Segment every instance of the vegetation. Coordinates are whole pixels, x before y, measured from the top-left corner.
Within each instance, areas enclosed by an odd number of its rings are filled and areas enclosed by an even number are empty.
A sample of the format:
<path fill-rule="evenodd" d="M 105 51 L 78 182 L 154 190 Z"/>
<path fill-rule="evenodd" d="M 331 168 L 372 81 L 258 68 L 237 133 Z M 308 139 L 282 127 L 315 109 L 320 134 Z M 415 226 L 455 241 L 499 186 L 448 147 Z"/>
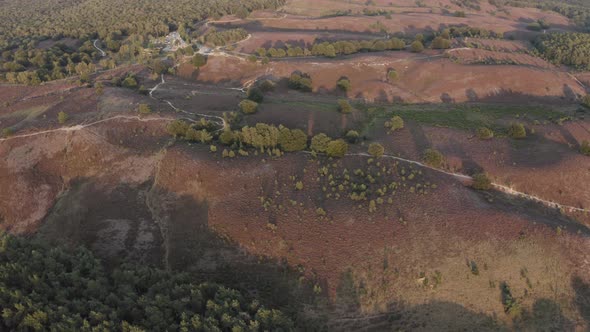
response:
<path fill-rule="evenodd" d="M 197 53 L 192 58 L 191 63 L 197 68 L 199 68 L 207 64 L 207 57 L 201 54 Z"/>
<path fill-rule="evenodd" d="M 441 36 L 436 36 L 432 42 L 432 45 L 431 45 L 433 49 L 449 49 L 451 46 L 451 40 L 447 39 L 449 38 L 444 38 Z"/>
<path fill-rule="evenodd" d="M 279 135 L 278 142 L 280 146 L 284 151 L 288 152 L 301 151 L 307 148 L 307 142 L 308 138 L 306 134 L 302 130 L 298 129 L 290 129 L 280 125 L 279 130 Z"/>
<path fill-rule="evenodd" d="M 423 52 L 424 48 L 424 46 L 422 42 L 418 40 L 415 40 L 410 46 L 410 48 L 411 52 L 418 53 L 419 53 Z"/>
<path fill-rule="evenodd" d="M 202 42 L 207 45 L 215 47 L 224 46 L 237 42 L 244 39 L 248 36 L 248 32 L 240 27 L 236 29 L 231 29 L 219 32 L 213 31 L 208 33 L 202 37 Z"/>
<path fill-rule="evenodd" d="M 324 133 L 321 133 L 314 136 L 311 141 L 311 149 L 316 152 L 323 153 L 327 151 L 328 145 L 331 141 L 332 139 Z"/>
<path fill-rule="evenodd" d="M 424 163 L 432 167 L 437 168 L 441 168 L 444 162 L 444 156 L 438 150 L 431 148 L 426 150 L 423 154 L 423 159 Z"/>
<path fill-rule="evenodd" d="M 516 139 L 521 139 L 526 138 L 527 134 L 526 130 L 523 124 L 519 123 L 514 123 L 509 127 L 508 132 L 509 137 Z"/>
<path fill-rule="evenodd" d="M 94 330 L 98 331 L 191 330 L 224 331 L 277 330 L 288 331 L 294 328 L 292 321 L 280 311 L 266 309 L 256 301 L 248 301 L 237 291 L 212 283 L 195 283 L 189 274 L 169 272 L 144 266 L 124 265 L 111 271 L 105 270 L 99 261 L 87 249 L 77 249 L 71 252 L 59 247 L 51 247 L 34 241 L 0 234 L 0 306 L 4 309 L 0 318 L 0 330 L 25 331 L 77 331 Z"/>
<path fill-rule="evenodd" d="M 340 158 L 344 157 L 348 151 L 348 145 L 344 140 L 340 139 L 336 140 L 334 140 L 329 142 L 327 146 L 326 151 L 327 155 L 331 157 Z"/>
<path fill-rule="evenodd" d="M 396 70 L 394 69 L 389 69 L 387 73 L 387 78 L 389 82 L 395 81 L 398 77 L 398 74 Z"/>
<path fill-rule="evenodd" d="M 240 101 L 239 106 L 240 110 L 245 114 L 253 114 L 257 112 L 258 108 L 258 103 L 248 99 L 247 99 Z"/>
<path fill-rule="evenodd" d="M 347 114 L 352 113 L 353 109 L 353 108 L 348 101 L 344 99 L 340 99 L 339 101 L 338 99 L 338 109 L 340 113 Z"/>
<path fill-rule="evenodd" d="M 152 112 L 151 107 L 147 104 L 139 104 L 138 108 L 138 112 L 142 115 L 146 115 L 151 113 Z"/>
<path fill-rule="evenodd" d="M 347 141 L 353 144 L 358 142 L 360 138 L 360 134 L 356 131 L 354 130 L 350 130 L 346 133 L 345 137 Z"/>
<path fill-rule="evenodd" d="M 473 181 L 472 186 L 474 189 L 481 190 L 490 190 L 492 187 L 492 183 L 487 174 L 483 173 L 478 173 L 473 176 Z"/>
<path fill-rule="evenodd" d="M 590 94 L 585 95 L 582 99 L 582 105 L 588 108 L 590 108 Z"/>
<path fill-rule="evenodd" d="M 571 66 L 579 69 L 586 70 L 590 69 L 590 34 L 584 33 L 553 33 L 540 35 L 533 43 L 541 55 L 548 60 L 556 64 L 562 64 Z"/>
<path fill-rule="evenodd" d="M 290 77 L 288 82 L 288 86 L 292 89 L 299 90 L 305 92 L 311 92 L 312 90 L 312 81 L 309 75 L 305 74 L 293 73 Z"/>
<path fill-rule="evenodd" d="M 66 123 L 68 121 L 69 117 L 66 112 L 60 111 L 57 116 L 58 120 L 59 123 L 62 124 Z"/>
<path fill-rule="evenodd" d="M 494 131 L 486 127 L 479 127 L 476 132 L 477 137 L 482 140 L 488 140 L 493 138 L 494 136 Z"/>
<path fill-rule="evenodd" d="M 358 40 L 327 42 L 316 42 L 308 48 L 286 46 L 285 48 L 257 48 L 256 53 L 261 57 L 267 56 L 272 58 L 293 57 L 316 56 L 323 56 L 331 58 L 341 55 L 348 55 L 363 52 L 373 52 L 391 50 L 401 50 L 405 49 L 406 45 L 404 41 L 398 38 L 393 38 L 386 40 Z"/>
<path fill-rule="evenodd" d="M 262 90 L 261 89 L 257 87 L 252 87 L 254 88 L 250 88 L 247 93 L 247 99 L 248 99 L 257 103 L 262 103 L 264 99 L 264 95 Z"/>
<path fill-rule="evenodd" d="M 368 152 L 371 156 L 376 157 L 382 157 L 384 154 L 385 150 L 383 146 L 381 144 L 377 143 L 371 143 L 368 148 Z"/>
<path fill-rule="evenodd" d="M 590 156 L 590 142 L 588 141 L 583 141 L 580 147 L 580 152 L 584 155 L 586 156 Z"/>
<path fill-rule="evenodd" d="M 400 116 L 394 115 L 390 120 L 385 122 L 384 126 L 389 129 L 390 133 L 404 128 L 405 124 L 404 125 L 404 121 Z"/>
<path fill-rule="evenodd" d="M 341 78 L 337 83 L 337 87 L 341 90 L 345 92 L 346 92 L 350 91 L 351 87 L 351 83 L 349 79 L 345 78 Z"/>

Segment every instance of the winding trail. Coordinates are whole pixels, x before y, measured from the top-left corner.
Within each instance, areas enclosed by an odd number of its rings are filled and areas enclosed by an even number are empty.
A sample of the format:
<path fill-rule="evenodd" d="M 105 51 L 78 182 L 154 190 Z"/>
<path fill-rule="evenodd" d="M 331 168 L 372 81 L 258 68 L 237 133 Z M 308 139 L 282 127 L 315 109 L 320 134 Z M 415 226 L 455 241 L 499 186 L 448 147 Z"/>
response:
<path fill-rule="evenodd" d="M 100 52 L 102 57 L 105 57 L 106 56 L 106 52 L 99 47 L 97 46 L 97 42 L 100 40 L 96 39 L 95 39 L 93 43 L 94 48 L 95 48 Z"/>

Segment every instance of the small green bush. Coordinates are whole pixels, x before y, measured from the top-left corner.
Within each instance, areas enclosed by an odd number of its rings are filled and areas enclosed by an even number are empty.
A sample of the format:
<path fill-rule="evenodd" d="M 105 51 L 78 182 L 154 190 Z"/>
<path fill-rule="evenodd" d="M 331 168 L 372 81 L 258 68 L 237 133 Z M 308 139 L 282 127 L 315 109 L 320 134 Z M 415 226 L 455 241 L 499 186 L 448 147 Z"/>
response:
<path fill-rule="evenodd" d="M 390 120 L 385 123 L 385 127 L 393 131 L 399 130 L 404 128 L 405 125 L 403 119 L 399 116 L 393 116 Z"/>
<path fill-rule="evenodd" d="M 61 111 L 60 111 L 57 116 L 58 120 L 59 123 L 62 124 L 66 123 L 69 118 L 69 117 L 65 112 Z"/>
<path fill-rule="evenodd" d="M 151 113 L 152 112 L 151 107 L 147 104 L 140 104 L 138 108 L 138 112 L 143 115 L 146 115 Z"/>
<path fill-rule="evenodd" d="M 344 140 L 340 139 L 336 140 L 334 140 L 328 143 L 326 151 L 327 155 L 331 157 L 340 158 L 345 156 L 348 151 L 348 145 Z"/>
<path fill-rule="evenodd" d="M 516 139 L 521 139 L 526 138 L 527 134 L 526 130 L 523 124 L 519 123 L 514 123 L 516 124 L 512 124 L 508 130 L 508 133 L 509 137 Z"/>
<path fill-rule="evenodd" d="M 359 141 L 360 135 L 357 131 L 353 130 L 349 130 L 346 134 L 345 137 L 348 141 L 349 142 L 354 144 L 355 143 Z"/>
<path fill-rule="evenodd" d="M 346 92 L 350 91 L 351 87 L 351 83 L 349 79 L 343 78 L 337 82 L 337 84 L 338 88 L 343 91 Z"/>
<path fill-rule="evenodd" d="M 478 173 L 473 176 L 473 181 L 472 186 L 474 189 L 481 190 L 490 190 L 492 187 L 492 183 L 487 174 L 483 173 Z"/>
<path fill-rule="evenodd" d="M 383 146 L 381 144 L 377 143 L 371 143 L 368 148 L 368 152 L 371 156 L 376 157 L 382 157 L 384 154 L 385 150 Z"/>
<path fill-rule="evenodd" d="M 410 45 L 410 48 L 411 52 L 416 53 L 420 53 L 424 51 L 424 46 L 421 41 L 417 40 Z"/>
<path fill-rule="evenodd" d="M 580 152 L 584 155 L 586 156 L 590 156 L 590 142 L 588 141 L 583 141 L 580 147 Z"/>
<path fill-rule="evenodd" d="M 255 102 L 251 100 L 245 99 L 239 103 L 240 110 L 245 114 L 253 114 L 257 112 L 258 108 L 258 103 Z"/>
<path fill-rule="evenodd" d="M 322 153 L 326 152 L 328 145 L 332 140 L 330 137 L 323 133 L 321 133 L 314 136 L 311 141 L 311 150 L 317 152 Z"/>
<path fill-rule="evenodd" d="M 479 139 L 484 140 L 488 140 L 493 138 L 494 136 L 494 132 L 490 129 L 486 127 L 481 127 L 477 129 L 476 134 Z"/>
<path fill-rule="evenodd" d="M 203 66 L 207 63 L 207 58 L 203 55 L 198 53 L 194 55 L 191 62 L 196 68 L 199 68 Z"/>
<path fill-rule="evenodd" d="M 261 89 L 256 87 L 252 87 L 254 88 L 250 88 L 247 93 L 247 99 L 248 99 L 257 103 L 262 103 L 264 98 L 264 97 L 263 93 Z"/>
<path fill-rule="evenodd" d="M 353 108 L 348 101 L 344 99 L 340 99 L 339 101 L 338 99 L 338 108 L 340 113 L 347 114 L 352 113 L 353 109 Z"/>
<path fill-rule="evenodd" d="M 444 161 L 444 156 L 438 150 L 434 149 L 431 148 L 426 150 L 423 155 L 423 159 L 424 163 L 430 166 L 435 168 L 439 168 L 443 165 Z"/>
<path fill-rule="evenodd" d="M 394 69 L 390 69 L 387 74 L 387 78 L 389 82 L 394 81 L 398 78 L 398 74 L 396 70 Z"/>
<path fill-rule="evenodd" d="M 588 94 L 582 98 L 582 105 L 588 108 L 590 108 L 590 94 Z"/>

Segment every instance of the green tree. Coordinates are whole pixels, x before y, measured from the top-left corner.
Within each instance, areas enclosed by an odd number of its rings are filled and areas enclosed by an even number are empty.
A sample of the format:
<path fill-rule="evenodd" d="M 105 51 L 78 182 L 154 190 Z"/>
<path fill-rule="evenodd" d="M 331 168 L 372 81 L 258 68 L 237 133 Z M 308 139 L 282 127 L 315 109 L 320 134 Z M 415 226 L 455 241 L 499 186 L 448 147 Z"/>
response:
<path fill-rule="evenodd" d="M 229 129 L 225 129 L 219 136 L 219 139 L 222 144 L 230 146 L 234 141 L 235 139 L 235 136 L 233 132 Z"/>
<path fill-rule="evenodd" d="M 333 140 L 330 137 L 323 133 L 321 133 L 314 136 L 311 141 L 311 149 L 316 152 L 323 153 L 327 151 L 328 144 Z"/>
<path fill-rule="evenodd" d="M 473 181 L 472 186 L 474 189 L 481 190 L 490 190 L 492 187 L 492 183 L 487 174 L 483 173 L 478 173 L 473 176 Z"/>
<path fill-rule="evenodd" d="M 122 85 L 123 87 L 133 89 L 137 88 L 138 84 L 136 80 L 133 76 L 128 76 L 123 80 Z"/>
<path fill-rule="evenodd" d="M 389 82 L 393 82 L 394 81 L 398 78 L 398 74 L 396 70 L 394 69 L 389 69 L 387 73 L 387 78 Z"/>
<path fill-rule="evenodd" d="M 523 124 L 519 123 L 514 123 L 509 127 L 508 132 L 509 137 L 516 139 L 521 139 L 526 138 L 527 134 L 526 130 Z"/>
<path fill-rule="evenodd" d="M 345 92 L 349 92 L 351 88 L 351 84 L 350 80 L 346 78 L 341 78 L 337 83 L 337 87 L 341 90 Z"/>
<path fill-rule="evenodd" d="M 340 113 L 347 114 L 352 113 L 353 109 L 353 108 L 348 101 L 344 99 L 340 99 L 339 101 L 338 99 L 338 109 Z"/>
<path fill-rule="evenodd" d="M 590 94 L 585 95 L 582 99 L 582 105 L 588 108 L 590 108 Z"/>
<path fill-rule="evenodd" d="M 476 134 L 479 139 L 484 140 L 488 140 L 493 138 L 494 136 L 494 132 L 490 129 L 486 127 L 481 127 L 477 129 Z"/>
<path fill-rule="evenodd" d="M 451 46 L 451 41 L 440 36 L 437 36 L 432 42 L 432 48 L 435 49 L 449 49 Z"/>
<path fill-rule="evenodd" d="M 199 53 L 198 53 L 194 55 L 191 61 L 192 64 L 197 68 L 199 68 L 207 64 L 207 57 Z"/>
<path fill-rule="evenodd" d="M 410 45 L 410 48 L 411 52 L 415 53 L 419 53 L 423 52 L 424 48 L 424 46 L 421 41 L 417 40 Z"/>
<path fill-rule="evenodd" d="M 340 139 L 336 140 L 334 140 L 328 143 L 326 151 L 327 155 L 331 157 L 340 158 L 344 157 L 348 151 L 348 145 L 344 140 Z"/>
<path fill-rule="evenodd" d="M 67 122 L 69 117 L 65 112 L 61 111 L 58 114 L 57 119 L 58 117 L 58 122 L 61 124 L 63 124 Z"/>
<path fill-rule="evenodd" d="M 590 142 L 585 140 L 586 141 L 583 141 L 580 147 L 580 151 L 583 155 L 588 156 L 590 156 Z"/>
<path fill-rule="evenodd" d="M 179 120 L 175 120 L 168 124 L 167 129 L 168 133 L 178 138 L 179 137 L 184 137 L 186 134 L 190 126 L 185 121 Z"/>
<path fill-rule="evenodd" d="M 307 148 L 307 141 L 308 137 L 302 130 L 298 129 L 291 129 L 281 126 L 279 129 L 279 133 L 278 142 L 281 148 L 286 152 L 301 151 Z"/>
<path fill-rule="evenodd" d="M 368 152 L 371 156 L 376 157 L 382 157 L 384 154 L 385 150 L 383 146 L 381 144 L 377 143 L 371 143 L 368 148 Z"/>
<path fill-rule="evenodd" d="M 357 143 L 360 138 L 360 134 L 356 131 L 354 130 L 350 130 L 346 133 L 345 138 L 351 143 Z"/>
<path fill-rule="evenodd" d="M 425 151 L 423 155 L 423 159 L 424 163 L 430 166 L 435 168 L 439 168 L 443 165 L 444 161 L 444 157 L 438 150 L 431 148 Z"/>
<path fill-rule="evenodd" d="M 253 114 L 257 112 L 258 108 L 258 103 L 255 102 L 247 99 L 242 101 L 239 104 L 240 110 L 245 114 Z"/>
<path fill-rule="evenodd" d="M 152 112 L 151 107 L 147 104 L 139 104 L 138 108 L 138 112 L 142 115 L 147 115 L 151 113 Z"/>
<path fill-rule="evenodd" d="M 252 87 L 254 88 L 250 88 L 247 93 L 247 99 L 248 99 L 257 103 L 262 103 L 264 98 L 264 95 L 261 89 L 256 87 Z"/>
<path fill-rule="evenodd" d="M 393 132 L 394 131 L 398 130 L 403 129 L 405 125 L 403 119 L 399 116 L 393 116 L 389 121 L 385 122 L 385 127 L 389 129 Z"/>

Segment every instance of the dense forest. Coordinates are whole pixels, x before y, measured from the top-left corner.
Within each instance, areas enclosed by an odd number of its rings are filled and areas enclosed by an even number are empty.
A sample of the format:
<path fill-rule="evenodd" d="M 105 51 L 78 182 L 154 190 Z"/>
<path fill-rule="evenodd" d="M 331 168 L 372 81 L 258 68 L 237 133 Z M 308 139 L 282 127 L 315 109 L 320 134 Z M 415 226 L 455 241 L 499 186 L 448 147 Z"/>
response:
<path fill-rule="evenodd" d="M 115 0 L 40 0 L 0 1 L 0 81 L 5 80 L 11 83 L 32 84 L 63 78 L 74 74 L 81 75 L 94 68 L 88 65 L 99 61 L 99 52 L 91 45 L 94 38 L 100 39 L 102 47 L 116 55 L 113 59 L 104 60 L 103 67 L 112 68 L 118 62 L 142 60 L 141 48 L 148 46 L 150 37 L 159 37 L 178 29 L 182 35 L 186 35 L 186 28 L 208 18 L 216 18 L 228 14 L 244 16 L 257 9 L 276 8 L 284 3 L 284 0 L 140 0 L 133 1 Z M 40 46 L 43 41 L 48 46 Z"/>
<path fill-rule="evenodd" d="M 27 239 L 1 234 L 0 241 L 0 330 L 41 331 L 234 331 L 293 331 L 293 322 L 280 311 L 263 308 L 256 300 L 247 300 L 237 291 L 215 284 L 207 283 L 195 284 L 189 274 L 169 272 L 152 268 L 124 265 L 108 273 L 90 251 L 83 249 L 71 251 L 57 247 L 52 247 Z"/>
<path fill-rule="evenodd" d="M 488 0 L 490 4 L 498 6 L 525 7 L 531 7 L 546 10 L 554 11 L 571 19 L 577 24 L 586 28 L 586 29 L 590 29 L 590 8 L 588 0 Z"/>
<path fill-rule="evenodd" d="M 558 64 L 565 64 L 582 70 L 586 70 L 590 69 L 590 34 L 582 33 L 553 33 L 551 34 L 541 35 L 534 43 L 537 49 L 543 57 L 552 62 Z"/>

